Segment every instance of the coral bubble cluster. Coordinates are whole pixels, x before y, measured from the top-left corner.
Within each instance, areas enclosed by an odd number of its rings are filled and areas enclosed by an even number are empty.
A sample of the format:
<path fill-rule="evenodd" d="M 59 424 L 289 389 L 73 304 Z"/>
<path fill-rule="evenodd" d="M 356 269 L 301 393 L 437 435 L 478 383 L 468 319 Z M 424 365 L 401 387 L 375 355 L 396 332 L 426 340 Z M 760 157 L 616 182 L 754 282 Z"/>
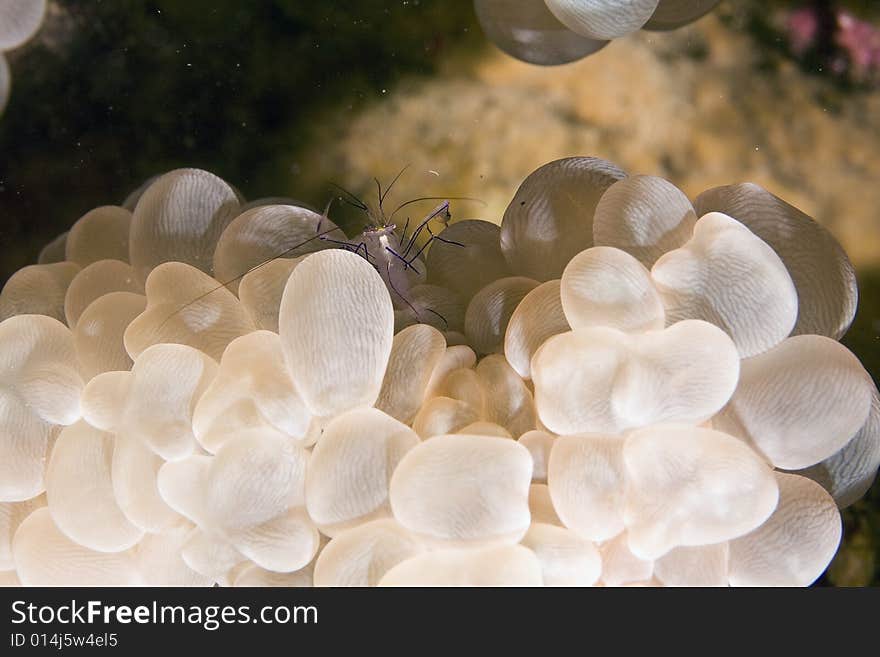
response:
<path fill-rule="evenodd" d="M 539 65 L 557 65 L 572 62 L 597 52 L 612 40 L 642 29 L 663 31 L 672 30 L 697 20 L 715 7 L 721 0 L 475 0 L 475 10 L 481 26 L 489 39 L 503 51 L 520 60 Z"/>
<path fill-rule="evenodd" d="M 46 12 L 47 4 L 46 0 L 0 0 L 0 114 L 2 114 L 8 102 L 11 85 L 11 75 L 8 63 L 3 53 L 21 46 L 32 38 L 39 29 L 43 21 Z"/>
<path fill-rule="evenodd" d="M 0 296 L 0 569 L 6 583 L 285 586 L 507 585 L 804 586 L 818 578 L 836 553 L 842 530 L 839 510 L 865 494 L 880 463 L 880 403 L 875 385 L 856 357 L 838 342 L 854 317 L 857 298 L 853 269 L 836 240 L 818 223 L 755 184 L 713 188 L 693 200 L 662 178 L 629 174 L 604 159 L 576 157 L 548 163 L 523 181 L 499 224 L 476 220 L 422 225 L 427 242 L 386 221 L 349 240 L 324 214 L 274 200 L 245 203 L 231 186 L 208 172 L 181 168 L 151 181 L 120 205 L 95 208 L 9 280 Z"/>

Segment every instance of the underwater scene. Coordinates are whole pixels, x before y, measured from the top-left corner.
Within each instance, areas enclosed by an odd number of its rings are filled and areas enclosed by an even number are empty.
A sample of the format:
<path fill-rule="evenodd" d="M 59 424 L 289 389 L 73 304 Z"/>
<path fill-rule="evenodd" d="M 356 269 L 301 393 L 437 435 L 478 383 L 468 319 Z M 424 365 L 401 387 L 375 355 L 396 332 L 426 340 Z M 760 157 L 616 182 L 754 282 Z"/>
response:
<path fill-rule="evenodd" d="M 880 3 L 873 0 L 301 0 L 0 0 L 0 586 L 475 586 L 864 587 L 880 585 L 880 128 Z"/>

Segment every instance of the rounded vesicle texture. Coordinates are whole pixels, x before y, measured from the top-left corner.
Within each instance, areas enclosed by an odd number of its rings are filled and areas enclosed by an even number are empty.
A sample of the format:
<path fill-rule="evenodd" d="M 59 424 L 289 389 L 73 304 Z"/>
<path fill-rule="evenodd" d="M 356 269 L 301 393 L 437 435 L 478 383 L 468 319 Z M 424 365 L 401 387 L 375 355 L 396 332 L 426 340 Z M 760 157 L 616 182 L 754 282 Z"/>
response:
<path fill-rule="evenodd" d="M 51 241 L 42 248 L 38 256 L 38 264 L 51 264 L 65 261 L 66 240 L 68 235 L 66 230 Z M 0 54 L 0 66 L 2 66 L 2 54 Z"/>
<path fill-rule="evenodd" d="M 447 346 L 447 348 L 435 367 L 430 377 L 426 391 L 426 399 L 442 393 L 435 392 L 449 373 L 457 369 L 464 368 L 471 368 L 476 362 L 476 355 L 471 348 L 465 345 Z"/>
<path fill-rule="evenodd" d="M 729 215 L 745 225 L 754 233 L 773 248 L 787 268 L 798 294 L 798 317 L 793 334 L 821 334 L 838 339 L 845 333 L 855 316 L 858 294 L 854 269 L 842 248 L 830 232 L 807 215 L 755 184 L 747 183 L 714 188 L 703 193 L 695 200 L 695 207 L 700 215 L 715 211 Z"/>
<path fill-rule="evenodd" d="M 92 426 L 104 431 L 113 432 L 121 425 L 125 404 L 129 389 L 131 378 L 131 371 L 111 371 L 97 375 L 88 382 L 83 390 L 80 401 L 83 418 Z"/>
<path fill-rule="evenodd" d="M 511 315 L 504 338 L 504 353 L 507 360 L 520 377 L 527 379 L 531 377 L 530 363 L 533 355 L 548 338 L 571 329 L 564 313 L 560 295 L 560 280 L 546 282 L 532 289 L 522 300 Z"/>
<path fill-rule="evenodd" d="M 820 576 L 836 553 L 842 535 L 842 522 L 834 501 L 823 488 L 811 480 L 801 476 L 775 472 L 779 488 L 779 502 L 777 508 L 767 521 L 754 531 L 730 543 L 730 585 L 735 586 L 809 586 Z"/>
<path fill-rule="evenodd" d="M 853 439 L 831 456 L 817 464 L 796 473 L 812 479 L 824 487 L 832 495 L 841 510 L 863 497 L 875 480 L 880 462 L 880 397 L 875 386 L 873 394 L 871 410 L 865 423 Z"/>
<path fill-rule="evenodd" d="M 378 398 L 393 343 L 394 313 L 389 293 L 377 271 L 363 258 L 347 251 L 332 249 L 312 254 L 296 267 L 288 280 L 281 303 L 279 327 L 285 360 L 303 400 L 313 415 L 330 416 L 361 406 L 372 406 Z"/>
<path fill-rule="evenodd" d="M 592 245 L 593 220 L 595 209 L 603 193 L 615 182 L 625 177 L 625 173 L 612 163 L 597 158 L 575 157 L 558 160 L 547 164 L 530 174 L 520 186 L 504 214 L 501 229 L 501 249 L 513 274 L 544 281 L 560 278 L 566 265 L 576 254 Z"/>
<path fill-rule="evenodd" d="M 676 547 L 657 560 L 654 565 L 654 576 L 667 587 L 728 587 L 729 543 L 725 542 L 720 544 L 689 547 Z"/>
<path fill-rule="evenodd" d="M 723 542 L 744 535 L 761 525 L 777 506 L 778 488 L 770 467 L 742 441 L 718 431 L 684 426 L 666 426 L 635 431 L 627 437 L 623 450 L 627 484 L 624 518 L 630 549 L 641 559 L 657 559 L 677 546 L 696 546 Z"/>
<path fill-rule="evenodd" d="M 278 320 L 280 305 L 286 283 L 294 268 L 298 265 L 302 258 L 278 258 L 246 274 L 241 280 L 238 290 L 239 299 L 258 328 L 278 332 Z"/>
<path fill-rule="evenodd" d="M 316 561 L 314 571 L 314 585 L 321 587 L 357 587 L 376 586 L 388 571 L 398 564 L 425 551 L 422 543 L 392 519 L 379 519 L 347 530 L 337 535 L 321 552 Z"/>
<path fill-rule="evenodd" d="M 132 321 L 125 333 L 124 340 L 127 351 L 134 359 L 149 346 L 165 343 L 183 344 L 201 350 L 218 361 L 229 342 L 256 329 L 247 312 L 235 296 L 211 277 L 195 268 L 181 262 L 168 262 L 151 271 L 146 283 L 147 309 L 138 317 Z"/>
<path fill-rule="evenodd" d="M 112 553 L 94 551 L 73 541 L 60 531 L 53 521 L 48 508 L 40 508 L 29 515 L 20 525 L 13 540 L 13 555 L 18 575 L 25 586 L 133 586 L 140 583 L 131 553 L 127 551 Z"/>
<path fill-rule="evenodd" d="M 207 474 L 204 492 L 206 517 L 211 525 L 227 532 L 235 532 L 251 528 L 276 518 L 305 503 L 305 483 L 309 452 L 271 434 L 261 435 L 257 432 L 231 439 L 224 443 L 211 462 Z"/>
<path fill-rule="evenodd" d="M 149 586 L 205 587 L 213 584 L 211 579 L 192 570 L 182 558 L 181 551 L 192 529 L 191 525 L 184 524 L 159 534 L 147 534 L 131 551 L 142 585 Z"/>
<path fill-rule="evenodd" d="M 643 27 L 648 30 L 666 31 L 676 29 L 697 20 L 706 14 L 719 4 L 720 0 L 661 0 L 651 18 Z"/>
<path fill-rule="evenodd" d="M 714 421 L 716 427 L 748 441 L 776 467 L 793 470 L 813 465 L 834 454 L 853 438 L 865 423 L 870 411 L 874 387 L 869 376 L 855 356 L 845 347 L 832 339 L 815 335 L 803 335 L 788 338 L 771 350 L 742 362 L 740 381 L 730 402 Z"/>
<path fill-rule="evenodd" d="M 700 319 L 717 325 L 730 335 L 743 358 L 759 354 L 776 345 L 791 333 L 797 318 L 798 297 L 789 273 L 773 249 L 742 224 L 722 213 L 713 212 L 702 217 L 695 226 L 692 239 L 681 248 L 665 254 L 654 265 L 651 274 L 665 306 L 668 323 L 689 319 Z"/>
<path fill-rule="evenodd" d="M 0 51 L 12 50 L 22 45 L 34 36 L 43 22 L 47 6 L 47 0 L 0 0 Z"/>
<path fill-rule="evenodd" d="M 493 422 L 507 429 L 512 436 L 518 436 L 536 428 L 536 416 L 534 399 L 528 387 L 501 355 L 493 355 L 485 358 L 477 365 L 476 372 L 481 382 L 485 397 L 484 415 L 486 420 Z"/>
<path fill-rule="evenodd" d="M 563 526 L 554 508 L 548 486 L 545 484 L 531 484 L 529 491 L 529 507 L 532 523 L 542 523 Z"/>
<path fill-rule="evenodd" d="M 566 267 L 561 278 L 560 297 L 564 314 L 572 329 L 583 329 L 598 326 L 604 326 L 626 332 L 640 332 L 664 328 L 665 318 L 663 305 L 647 269 L 636 259 L 624 251 L 611 247 L 594 247 L 577 254 Z"/>
<path fill-rule="evenodd" d="M 135 277 L 133 269 L 127 263 L 117 260 L 108 259 L 92 263 L 80 270 L 71 281 L 65 295 L 64 308 L 67 323 L 71 328 L 75 328 L 80 316 L 91 303 L 103 296 L 113 292 L 125 292 L 142 295 L 145 289 Z"/>
<path fill-rule="evenodd" d="M 169 344 L 159 344 L 144 351 L 135 361 L 131 371 L 130 385 L 118 431 L 133 439 L 139 439 L 158 455 L 167 460 L 181 459 L 192 453 L 197 446 L 192 428 L 193 410 L 197 401 L 207 388 L 217 372 L 217 363 L 200 351 L 183 345 Z"/>
<path fill-rule="evenodd" d="M 45 315 L 64 322 L 65 318 L 64 306 L 67 289 L 80 270 L 79 266 L 70 262 L 59 262 L 50 264 L 29 265 L 15 272 L 8 280 L 0 293 L 0 321 L 19 315 L 31 314 L 36 315 Z"/>
<path fill-rule="evenodd" d="M 84 267 L 101 260 L 114 260 L 127 262 L 129 255 L 129 234 L 132 215 L 129 210 L 118 206 L 101 206 L 90 211 L 75 222 L 68 234 L 65 247 L 66 259 Z"/>
<path fill-rule="evenodd" d="M 522 545 L 532 550 L 542 564 L 542 578 L 545 586 L 592 586 L 599 578 L 602 566 L 600 553 L 594 544 L 581 538 L 570 530 L 550 524 L 533 523 L 522 541 Z"/>
<path fill-rule="evenodd" d="M 623 439 L 619 437 L 591 434 L 558 437 L 553 442 L 548 465 L 547 476 L 553 506 L 564 525 L 588 540 L 606 541 L 624 530 L 625 472 L 623 457 Z"/>
<path fill-rule="evenodd" d="M 243 555 L 261 567 L 274 572 L 294 572 L 306 566 L 315 557 L 320 545 L 320 534 L 303 506 L 289 509 L 284 513 L 260 524 L 248 527 L 231 535 L 234 546 Z"/>
<path fill-rule="evenodd" d="M 436 396 L 425 402 L 413 420 L 412 429 L 423 439 L 449 433 L 454 433 L 466 426 L 480 420 L 480 414 L 470 403 L 460 400 L 442 396 Z"/>
<path fill-rule="evenodd" d="M 445 397 L 463 402 L 470 406 L 475 414 L 482 418 L 485 414 L 486 405 L 485 392 L 483 382 L 475 370 L 470 368 L 460 368 L 450 372 L 436 388 L 435 394 L 440 397 Z M 461 433 L 461 431 L 455 431 L 452 433 Z"/>
<path fill-rule="evenodd" d="M 666 252 L 680 247 L 690 239 L 697 218 L 692 204 L 685 194 L 674 185 L 662 178 L 642 175 L 635 175 L 616 182 L 603 195 L 596 208 L 593 229 L 594 242 L 598 246 L 614 247 L 627 252 L 647 268 L 652 267 L 655 261 Z"/>
<path fill-rule="evenodd" d="M 559 22 L 549 10 L 543 0 L 475 0 L 476 15 L 485 34 L 495 45 L 508 54 L 520 60 L 533 64 L 549 66 L 568 63 L 580 59 L 601 49 L 608 42 L 588 38 L 571 31 Z"/>
<path fill-rule="evenodd" d="M 663 330 L 633 335 L 606 328 L 594 328 L 562 334 L 549 339 L 533 358 L 532 367 L 536 405 L 541 421 L 555 434 L 598 433 L 618 434 L 626 430 L 661 422 L 697 424 L 711 417 L 727 403 L 736 387 L 739 373 L 739 356 L 730 338 L 717 327 L 698 320 L 687 320 Z"/>
<path fill-rule="evenodd" d="M 417 324 L 406 328 L 394 336 L 391 352 L 380 392 L 375 407 L 396 419 L 407 424 L 411 423 L 422 404 L 431 374 L 446 350 L 446 342 L 443 336 L 437 329 L 425 324 Z"/>
<path fill-rule="evenodd" d="M 220 237 L 213 255 L 213 276 L 225 284 L 234 292 L 238 290 L 241 277 L 255 268 L 275 259 L 299 257 L 334 245 L 330 242 L 320 238 L 326 235 L 329 239 L 344 240 L 345 236 L 332 221 L 306 208 L 287 205 L 262 205 L 242 212 L 225 229 Z"/>
<path fill-rule="evenodd" d="M 272 428 L 283 434 L 305 441 L 311 421 L 311 417 L 298 393 L 285 365 L 279 335 L 268 331 L 255 331 L 232 341 L 223 353 L 217 375 L 199 398 L 193 413 L 193 431 L 202 446 L 210 452 L 215 452 L 226 439 L 243 430 Z"/>
<path fill-rule="evenodd" d="M 159 470 L 165 462 L 139 440 L 131 438 L 123 434 L 116 435 L 112 456 L 111 469 L 112 486 L 117 504 L 129 522 L 146 532 L 161 533 L 183 522 L 183 518 L 169 507 L 160 496 L 157 481 Z"/>
<path fill-rule="evenodd" d="M 238 587 L 283 587 L 306 588 L 313 586 L 313 567 L 310 565 L 297 571 L 289 573 L 278 573 L 269 571 L 252 564 L 244 566 L 234 579 L 232 585 Z"/>
<path fill-rule="evenodd" d="M 547 7 L 565 26 L 577 33 L 593 39 L 612 39 L 624 36 L 643 27 L 657 8 L 660 0 L 546 0 Z"/>
<path fill-rule="evenodd" d="M 162 500 L 172 509 L 200 526 L 211 524 L 206 512 L 205 495 L 210 468 L 214 457 L 199 455 L 194 455 L 181 460 L 167 462 L 160 467 L 157 477 L 157 486 Z"/>
<path fill-rule="evenodd" d="M 519 545 L 508 545 L 468 550 L 439 550 L 426 553 L 404 561 L 387 572 L 380 582 L 380 586 L 506 587 L 539 586 L 543 584 L 541 562 L 531 550 Z"/>
<path fill-rule="evenodd" d="M 37 509 L 46 506 L 45 496 L 39 496 L 19 502 L 0 502 L 0 571 L 14 570 L 15 566 L 12 550 L 12 543 L 14 535 L 19 526 L 27 516 Z"/>
<path fill-rule="evenodd" d="M 470 435 L 489 436 L 512 439 L 511 434 L 503 427 L 493 422 L 481 421 L 477 421 L 464 427 L 455 433 Z"/>
<path fill-rule="evenodd" d="M 127 549 L 139 541 L 144 532 L 129 521 L 117 503 L 112 482 L 111 469 L 115 440 L 113 435 L 100 431 L 82 421 L 63 430 L 55 443 L 47 466 L 46 481 L 48 507 L 54 521 L 60 530 L 79 544 L 90 549 L 103 552 L 119 552 Z"/>
<path fill-rule="evenodd" d="M 42 315 L 19 315 L 0 323 L 0 390 L 17 395 L 31 412 L 44 421 L 54 424 L 70 425 L 80 418 L 80 396 L 83 386 L 71 331 L 58 320 Z"/>
<path fill-rule="evenodd" d="M 447 288 L 460 295 L 463 300 L 467 301 L 480 289 L 495 280 L 509 276 L 509 270 L 500 246 L 501 229 L 497 224 L 480 220 L 463 220 L 450 225 L 438 234 L 445 242 L 435 240 L 429 249 L 426 261 L 428 283 Z"/>
<path fill-rule="evenodd" d="M 310 515 L 326 535 L 334 536 L 343 529 L 382 516 L 390 515 L 389 483 L 396 468 L 407 452 L 419 444 L 419 436 L 406 425 L 376 409 L 356 409 L 334 419 L 325 428 L 322 436 L 313 451 L 306 480 L 306 504 Z"/>
<path fill-rule="evenodd" d="M 238 213 L 239 201 L 233 189 L 221 179 L 209 172 L 197 169 L 178 169 L 165 174 L 150 184 L 139 199 L 133 213 L 130 234 L 130 261 L 140 279 L 145 282 L 151 270 L 163 262 L 174 261 L 187 264 L 211 274 L 215 247 L 225 227 Z"/>
<path fill-rule="evenodd" d="M 46 457 L 57 429 L 37 416 L 17 395 L 0 387 L 0 502 L 21 502 L 40 494 L 44 489 L 44 474 Z"/>
<path fill-rule="evenodd" d="M 100 297 L 89 305 L 78 319 L 73 332 L 74 342 L 83 375 L 89 380 L 103 372 L 129 370 L 133 362 L 125 348 L 124 341 L 125 330 L 132 320 L 143 312 L 146 307 L 146 296 L 127 292 L 113 292 Z"/>
<path fill-rule="evenodd" d="M 508 277 L 494 281 L 477 292 L 470 301 L 465 314 L 464 329 L 469 343 L 478 354 L 488 354 L 502 351 L 505 334 L 512 314 L 526 295 L 539 285 L 538 281 L 523 277 Z"/>
<path fill-rule="evenodd" d="M 639 559 L 630 549 L 627 533 L 623 532 L 613 539 L 605 542 L 601 545 L 600 552 L 602 560 L 602 581 L 606 586 L 615 587 L 633 584 L 651 579 L 653 572 L 654 564 L 652 560 Z"/>
<path fill-rule="evenodd" d="M 223 585 L 229 585 L 229 574 L 236 568 L 248 560 L 225 538 L 213 533 L 208 533 L 197 528 L 192 530 L 186 539 L 181 552 L 181 558 L 189 568 L 216 583 Z"/>
<path fill-rule="evenodd" d="M 405 304 L 403 308 L 396 311 L 396 322 L 407 326 L 416 323 L 428 324 L 443 332 L 462 331 L 464 324 L 464 318 L 466 309 L 459 294 L 447 288 L 430 284 L 421 284 L 412 286 L 406 296 L 409 303 Z"/>
<path fill-rule="evenodd" d="M 546 483 L 547 477 L 547 469 L 551 451 L 555 438 L 552 434 L 538 430 L 530 430 L 519 437 L 518 442 L 528 449 L 532 457 L 533 463 L 533 469 L 532 480 L 535 482 Z"/>
<path fill-rule="evenodd" d="M 463 544 L 497 541 L 514 543 L 523 536 L 529 525 L 528 495 L 533 462 L 527 450 L 513 440 L 484 436 L 446 435 L 433 437 L 411 449 L 399 463 L 391 479 L 390 496 L 394 517 L 406 528 L 420 535 L 441 541 Z"/>

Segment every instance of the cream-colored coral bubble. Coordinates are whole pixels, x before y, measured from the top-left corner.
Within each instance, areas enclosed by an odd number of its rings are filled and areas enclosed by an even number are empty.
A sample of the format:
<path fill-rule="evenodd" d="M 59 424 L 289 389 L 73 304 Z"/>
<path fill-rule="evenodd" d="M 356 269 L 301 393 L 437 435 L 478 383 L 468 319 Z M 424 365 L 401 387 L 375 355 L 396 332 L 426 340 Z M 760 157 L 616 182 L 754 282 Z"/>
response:
<path fill-rule="evenodd" d="M 508 587 L 539 586 L 543 584 L 541 562 L 531 550 L 519 545 L 508 545 L 472 550 L 442 550 L 432 551 L 406 560 L 389 570 L 380 581 L 379 586 L 471 586 Z"/>
<path fill-rule="evenodd" d="M 306 480 L 306 502 L 309 513 L 325 534 L 333 536 L 346 528 L 380 517 L 390 515 L 389 484 L 396 467 L 406 454 L 420 442 L 414 430 L 377 409 L 357 409 L 337 417 L 325 427 L 323 435 L 313 451 Z"/>
<path fill-rule="evenodd" d="M 304 401 L 313 415 L 330 416 L 361 406 L 372 406 L 379 395 L 393 343 L 394 317 L 391 299 L 382 278 L 366 260 L 353 253 L 333 249 L 312 254 L 296 267 L 288 280 L 282 299 L 279 318 L 279 329 L 286 363 Z"/>
<path fill-rule="evenodd" d="M 532 463 L 528 450 L 512 440 L 485 436 L 445 435 L 434 437 L 421 443 L 409 451 L 398 464 L 391 479 L 390 498 L 394 517 L 405 527 L 423 537 L 448 544 L 513 543 L 523 536 L 529 525 L 528 494 L 531 477 Z"/>
<path fill-rule="evenodd" d="M 0 292 L 0 321 L 16 316 L 29 314 L 49 316 L 62 322 L 65 322 L 65 297 L 69 286 L 80 270 L 79 265 L 67 261 L 49 264 L 29 265 L 15 272 L 5 284 Z"/>
<path fill-rule="evenodd" d="M 141 539 L 143 531 L 128 520 L 116 500 L 111 473 L 115 439 L 113 435 L 100 431 L 82 421 L 63 430 L 55 443 L 46 471 L 46 481 L 48 508 L 55 523 L 63 533 L 82 546 L 101 552 L 120 552 L 131 547 Z"/>
<path fill-rule="evenodd" d="M 744 443 L 729 435 L 714 430 L 680 426 L 665 426 L 636 431 L 627 437 L 623 451 L 627 485 L 623 520 L 627 528 L 629 547 L 641 559 L 657 559 L 677 546 L 695 546 L 718 543 L 740 537 L 760 526 L 777 507 L 778 488 L 770 467 Z"/>
<path fill-rule="evenodd" d="M 140 281 L 146 281 L 151 270 L 164 262 L 174 261 L 191 265 L 206 273 L 212 272 L 214 250 L 224 229 L 235 217 L 239 209 L 239 200 L 234 190 L 217 176 L 199 169 L 178 169 L 163 175 L 149 185 L 140 197 L 134 210 L 130 228 L 129 259 Z"/>
<path fill-rule="evenodd" d="M 130 265 L 120 260 L 107 259 L 94 262 L 87 265 L 75 275 L 65 293 L 64 306 L 64 312 L 67 323 L 71 328 L 75 328 L 80 316 L 91 303 L 103 296 L 113 292 L 126 292 L 140 295 L 144 295 L 144 287 L 136 278 Z"/>
<path fill-rule="evenodd" d="M 110 259 L 127 262 L 129 255 L 129 236 L 132 214 L 128 209 L 116 206 L 102 206 L 89 211 L 74 223 L 68 234 L 65 246 L 66 260 L 74 262 L 84 268 L 97 261 Z"/>
<path fill-rule="evenodd" d="M 556 434 L 571 434 L 588 432 L 616 433 L 661 422 L 681 422 L 698 425 L 719 411 L 729 400 L 736 386 L 739 373 L 739 357 L 733 342 L 723 331 L 705 322 L 691 320 L 678 323 L 664 330 L 632 335 L 604 327 L 600 327 L 560 334 L 549 339 L 534 356 L 532 366 L 536 405 L 541 421 Z"/>
<path fill-rule="evenodd" d="M 564 315 L 572 329 L 584 329 L 597 326 L 604 326 L 626 332 L 639 332 L 662 329 L 665 321 L 665 313 L 660 296 L 651 279 L 649 272 L 640 262 L 624 251 L 611 247 L 599 246 L 582 251 L 571 260 L 563 272 L 560 287 L 560 299 Z"/>
<path fill-rule="evenodd" d="M 165 262 L 151 271 L 145 285 L 147 309 L 131 323 L 125 333 L 124 340 L 127 351 L 134 359 L 150 346 L 165 343 L 183 344 L 200 350 L 218 361 L 230 341 L 244 334 L 254 331 L 256 327 L 245 309 L 235 296 L 215 280 L 192 266 L 179 262 Z"/>

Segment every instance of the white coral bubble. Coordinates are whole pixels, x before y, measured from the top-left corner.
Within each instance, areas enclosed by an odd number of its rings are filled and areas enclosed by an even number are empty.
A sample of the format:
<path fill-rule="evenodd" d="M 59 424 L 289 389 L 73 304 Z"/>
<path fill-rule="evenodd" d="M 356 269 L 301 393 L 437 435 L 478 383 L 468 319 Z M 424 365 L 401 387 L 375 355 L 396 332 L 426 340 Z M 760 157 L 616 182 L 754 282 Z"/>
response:
<path fill-rule="evenodd" d="M 380 581 L 379 586 L 443 586 L 476 586 L 505 587 L 539 586 L 543 584 L 541 562 L 531 550 L 519 545 L 508 545 L 471 550 L 439 550 L 426 553 L 404 561 L 388 571 Z"/>
<path fill-rule="evenodd" d="M 325 534 L 334 536 L 343 529 L 375 518 L 390 515 L 389 483 L 398 464 L 410 450 L 420 442 L 414 430 L 377 409 L 357 409 L 337 417 L 325 427 L 323 435 L 313 451 L 306 481 L 306 502 L 309 513 Z"/>
<path fill-rule="evenodd" d="M 141 539 L 143 531 L 129 521 L 117 502 L 112 481 L 112 464 L 115 441 L 114 436 L 96 429 L 82 421 L 63 430 L 55 443 L 47 468 L 46 481 L 48 507 L 54 521 L 61 531 L 83 547 L 102 552 L 120 552 L 129 548 Z"/>
<path fill-rule="evenodd" d="M 730 583 L 734 586 L 809 586 L 822 574 L 837 550 L 842 535 L 842 522 L 834 501 L 827 492 L 814 482 L 798 475 L 775 473 L 779 488 L 779 504 L 768 520 L 752 532 L 732 542 L 730 546 Z"/>
<path fill-rule="evenodd" d="M 552 504 L 564 525 L 590 541 L 606 541 L 624 530 L 624 510 L 626 486 L 623 453 L 623 438 L 593 434 L 556 437 L 551 448 L 547 474 Z"/>
<path fill-rule="evenodd" d="M 572 329 L 581 329 L 599 326 L 604 326 L 626 332 L 637 332 L 662 329 L 664 325 L 665 315 L 661 299 L 646 268 L 625 251 L 610 247 L 594 247 L 577 254 L 565 268 L 561 279 L 560 297 L 565 316 Z"/>
<path fill-rule="evenodd" d="M 388 290 L 376 270 L 360 256 L 341 250 L 327 250 L 310 255 L 291 273 L 282 298 L 279 320 L 279 327 L 285 360 L 299 392 L 312 414 L 319 416 L 331 416 L 357 407 L 374 405 L 379 394 L 393 344 L 394 314 Z"/>
<path fill-rule="evenodd" d="M 717 325 L 730 335 L 744 359 L 770 349 L 790 334 L 796 322 L 798 305 L 797 293 L 786 268 L 773 249 L 742 224 L 722 213 L 709 213 L 696 222 L 692 239 L 680 248 L 669 252 L 657 260 L 650 274 L 661 295 L 669 323 L 687 319 L 700 319 Z"/>
<path fill-rule="evenodd" d="M 747 441 L 777 467 L 787 469 L 805 468 L 829 457 L 849 442 L 865 423 L 870 411 L 874 387 L 869 376 L 855 356 L 841 344 L 824 336 L 807 335 L 788 338 L 769 351 L 743 361 L 740 381 L 730 403 L 714 421 L 716 426 Z"/>
<path fill-rule="evenodd" d="M 630 429 L 661 422 L 681 422 L 697 424 L 709 418 L 724 406 L 733 394 L 739 374 L 739 357 L 731 340 L 724 332 L 707 323 L 695 320 L 680 322 L 664 330 L 632 335 L 604 327 L 587 329 L 561 334 L 549 339 L 533 358 L 532 366 L 536 404 L 541 421 L 556 434 L 594 432 L 615 434 Z"/>
<path fill-rule="evenodd" d="M 392 519 L 379 519 L 347 530 L 337 535 L 322 551 L 316 561 L 314 571 L 314 586 L 351 587 L 376 586 L 389 570 L 398 564 L 425 551 L 421 542 Z"/>
<path fill-rule="evenodd" d="M 623 451 L 627 482 L 624 522 L 628 531 L 629 545 L 634 554 L 644 559 L 657 559 L 677 546 L 694 546 L 718 543 L 739 537 L 760 526 L 777 507 L 778 488 L 770 467 L 745 444 L 733 437 L 710 429 L 666 426 L 634 431 L 626 440 Z"/>
<path fill-rule="evenodd" d="M 404 456 L 391 478 L 390 498 L 394 516 L 403 526 L 420 535 L 436 541 L 462 545 L 497 542 L 514 543 L 523 536 L 529 525 L 528 495 L 532 469 L 532 462 L 528 450 L 510 439 L 482 436 L 447 435 L 437 436 L 419 444 Z"/>

